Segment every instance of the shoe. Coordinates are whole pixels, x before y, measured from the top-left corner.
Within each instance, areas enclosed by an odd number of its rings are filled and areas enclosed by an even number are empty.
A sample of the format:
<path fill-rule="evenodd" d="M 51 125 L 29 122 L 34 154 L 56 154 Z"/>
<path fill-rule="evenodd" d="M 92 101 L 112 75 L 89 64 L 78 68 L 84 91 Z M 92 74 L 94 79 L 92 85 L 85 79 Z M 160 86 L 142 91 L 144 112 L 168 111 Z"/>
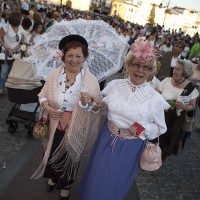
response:
<path fill-rule="evenodd" d="M 69 196 L 65 197 L 64 197 L 60 195 L 60 198 L 58 199 L 63 200 L 68 200 L 69 198 Z"/>
<path fill-rule="evenodd" d="M 47 184 L 47 191 L 53 191 L 56 185 L 57 184 L 53 185 Z"/>
<path fill-rule="evenodd" d="M 64 197 L 60 195 L 59 196 L 59 200 L 68 200 L 69 198 L 69 196 L 65 197 Z"/>
<path fill-rule="evenodd" d="M 68 200 L 69 198 L 69 189 L 61 189 L 61 194 L 60 192 L 59 199 L 62 200 Z M 61 196 L 64 195 L 65 195 L 65 196 Z M 64 191 L 64 194 L 63 193 Z M 67 195 L 68 196 L 66 196 L 66 195 Z"/>

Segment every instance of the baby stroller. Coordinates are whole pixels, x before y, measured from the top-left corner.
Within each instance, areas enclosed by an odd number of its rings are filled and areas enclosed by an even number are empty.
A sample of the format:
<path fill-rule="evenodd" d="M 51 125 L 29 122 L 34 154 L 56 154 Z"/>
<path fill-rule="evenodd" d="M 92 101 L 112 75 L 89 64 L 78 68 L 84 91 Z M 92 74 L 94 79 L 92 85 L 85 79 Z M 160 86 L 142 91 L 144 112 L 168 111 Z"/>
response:
<path fill-rule="evenodd" d="M 27 129 L 27 137 L 31 137 L 32 136 L 32 132 L 33 126 L 35 122 L 36 113 L 39 107 L 38 96 L 37 96 L 41 90 L 43 85 L 40 79 L 36 78 L 34 68 L 31 63 L 27 62 L 23 60 L 16 60 L 18 61 L 14 61 L 13 65 L 7 80 L 6 85 L 8 93 L 8 97 L 9 101 L 13 102 L 14 104 L 5 122 L 9 125 L 8 130 L 10 133 L 14 133 L 17 129 L 18 127 L 18 123 L 22 123 L 25 125 L 25 129 Z M 25 104 L 25 105 L 33 103 L 34 103 L 35 107 L 34 107 L 33 111 L 27 111 L 20 109 L 20 106 Z"/>

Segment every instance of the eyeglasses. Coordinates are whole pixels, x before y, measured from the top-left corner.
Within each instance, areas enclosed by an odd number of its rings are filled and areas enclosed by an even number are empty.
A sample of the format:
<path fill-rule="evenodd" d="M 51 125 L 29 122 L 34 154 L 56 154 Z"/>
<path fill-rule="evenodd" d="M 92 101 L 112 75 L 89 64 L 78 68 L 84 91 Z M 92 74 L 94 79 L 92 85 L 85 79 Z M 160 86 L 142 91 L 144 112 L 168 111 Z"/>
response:
<path fill-rule="evenodd" d="M 145 71 L 150 71 L 154 68 L 153 67 L 152 65 L 146 65 L 148 64 L 144 65 L 146 64 L 143 65 L 139 63 L 134 63 L 134 62 L 130 64 L 130 66 L 135 68 L 138 69 L 141 67 L 142 67 L 142 70 Z"/>
<path fill-rule="evenodd" d="M 16 34 L 16 42 L 19 42 L 19 36 L 20 35 Z"/>

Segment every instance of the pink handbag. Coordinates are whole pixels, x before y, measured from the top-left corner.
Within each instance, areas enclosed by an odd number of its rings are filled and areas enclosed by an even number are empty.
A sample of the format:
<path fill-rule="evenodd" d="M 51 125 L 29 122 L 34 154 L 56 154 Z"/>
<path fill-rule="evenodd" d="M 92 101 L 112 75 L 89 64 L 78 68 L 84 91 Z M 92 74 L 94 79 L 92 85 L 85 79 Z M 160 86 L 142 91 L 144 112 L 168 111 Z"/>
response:
<path fill-rule="evenodd" d="M 159 136 L 158 138 L 158 143 L 154 144 L 150 142 L 147 139 L 146 145 L 142 153 L 140 161 L 140 166 L 143 170 L 148 171 L 154 171 L 160 168 L 162 164 L 161 153 L 161 149 L 159 145 Z"/>

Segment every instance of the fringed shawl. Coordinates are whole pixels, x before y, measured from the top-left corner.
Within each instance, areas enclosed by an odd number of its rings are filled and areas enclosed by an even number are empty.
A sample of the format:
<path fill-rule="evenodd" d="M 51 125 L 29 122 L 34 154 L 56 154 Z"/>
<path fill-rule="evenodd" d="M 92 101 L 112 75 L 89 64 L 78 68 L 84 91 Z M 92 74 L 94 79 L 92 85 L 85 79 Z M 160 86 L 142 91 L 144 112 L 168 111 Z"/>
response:
<path fill-rule="evenodd" d="M 80 108 L 78 104 L 79 98 L 74 107 L 71 118 L 69 124 L 62 141 L 60 145 L 53 155 L 52 159 L 49 162 L 53 164 L 54 163 L 59 160 L 59 158 L 63 156 L 66 151 L 69 153 L 70 158 L 74 163 L 79 162 L 84 149 L 91 148 L 97 136 L 98 132 L 101 115 L 101 111 L 95 113 L 91 111 L 89 112 L 85 110 Z M 57 100 L 57 79 L 62 69 L 62 66 L 53 72 L 48 78 L 39 96 L 42 96 L 47 98 L 51 107 L 59 108 Z M 54 119 L 50 118 L 50 122 L 49 135 L 48 140 L 44 141 L 45 147 L 44 151 L 45 151 L 43 159 L 37 171 L 33 174 L 31 178 L 37 179 L 41 177 L 44 173 L 45 168 L 49 157 L 53 141 L 54 136 L 59 120 L 60 119 Z M 87 89 L 89 94 L 97 101 L 101 101 L 102 97 L 100 91 L 98 82 L 96 78 L 90 72 L 86 67 L 83 79 L 83 87 Z M 69 160 L 67 157 L 62 163 L 61 166 L 59 164 L 59 169 L 64 168 L 68 164 Z M 54 168 L 58 168 L 57 164 Z"/>

